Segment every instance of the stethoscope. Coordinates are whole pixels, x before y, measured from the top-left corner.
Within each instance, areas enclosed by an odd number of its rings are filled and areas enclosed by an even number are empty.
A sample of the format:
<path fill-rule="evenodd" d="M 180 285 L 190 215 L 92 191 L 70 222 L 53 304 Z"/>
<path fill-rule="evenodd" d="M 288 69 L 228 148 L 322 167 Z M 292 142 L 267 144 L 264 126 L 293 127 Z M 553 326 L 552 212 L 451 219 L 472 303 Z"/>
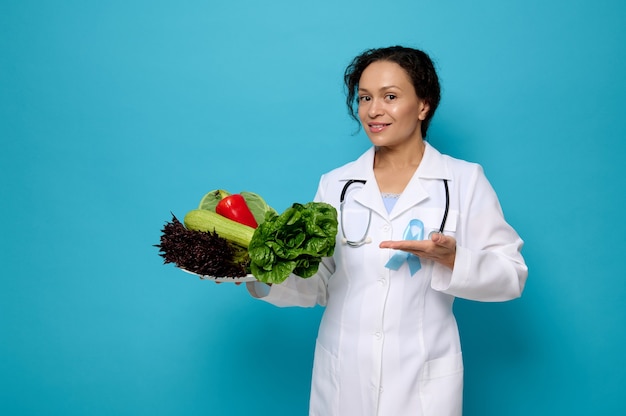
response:
<path fill-rule="evenodd" d="M 340 223 L 343 237 L 341 241 L 351 247 L 359 247 L 372 241 L 369 235 L 369 231 L 371 223 L 372 211 L 371 208 L 368 213 L 368 223 L 364 234 L 362 238 L 356 241 L 347 239 L 343 223 L 343 207 L 345 203 L 345 196 L 350 186 L 355 183 L 365 184 L 367 180 L 355 179 L 350 179 L 345 184 L 340 195 L 340 204 L 339 208 L 340 214 Z M 449 192 L 447 180 L 443 178 L 446 200 L 445 208 L 441 224 L 439 228 L 439 233 L 443 233 L 444 228 L 446 223 L 449 209 Z"/>

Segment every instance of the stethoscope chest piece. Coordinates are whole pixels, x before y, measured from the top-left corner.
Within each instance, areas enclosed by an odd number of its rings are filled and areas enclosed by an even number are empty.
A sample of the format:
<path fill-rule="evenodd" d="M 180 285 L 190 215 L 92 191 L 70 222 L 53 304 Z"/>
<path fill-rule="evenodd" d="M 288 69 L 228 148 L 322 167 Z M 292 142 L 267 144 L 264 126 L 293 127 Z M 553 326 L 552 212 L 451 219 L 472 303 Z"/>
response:
<path fill-rule="evenodd" d="M 442 232 L 438 230 L 434 230 L 430 232 L 429 232 L 427 236 L 428 239 L 431 239 L 432 235 L 435 234 L 442 234 Z"/>

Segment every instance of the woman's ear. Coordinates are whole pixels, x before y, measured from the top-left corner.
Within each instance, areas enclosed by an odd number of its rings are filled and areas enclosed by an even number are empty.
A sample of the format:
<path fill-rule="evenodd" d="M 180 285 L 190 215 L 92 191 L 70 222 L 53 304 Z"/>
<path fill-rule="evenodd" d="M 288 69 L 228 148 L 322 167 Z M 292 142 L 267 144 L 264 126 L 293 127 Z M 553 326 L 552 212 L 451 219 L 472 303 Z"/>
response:
<path fill-rule="evenodd" d="M 418 115 L 418 119 L 422 121 L 424 121 L 428 114 L 430 110 L 430 106 L 428 102 L 424 101 L 421 101 L 421 106 L 420 111 Z"/>

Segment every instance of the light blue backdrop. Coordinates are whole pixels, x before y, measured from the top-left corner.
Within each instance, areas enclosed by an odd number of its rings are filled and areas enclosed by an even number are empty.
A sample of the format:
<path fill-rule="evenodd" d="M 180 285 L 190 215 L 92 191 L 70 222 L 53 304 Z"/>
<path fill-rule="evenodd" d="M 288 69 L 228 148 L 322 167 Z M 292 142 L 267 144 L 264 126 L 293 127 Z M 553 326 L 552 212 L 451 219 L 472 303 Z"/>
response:
<path fill-rule="evenodd" d="M 12 415 L 306 415 L 313 343 L 322 309 L 280 309 L 252 300 L 241 286 L 203 282 L 162 263 L 155 247 L 162 227 L 172 212 L 181 218 L 205 193 L 216 188 L 258 191 L 277 209 L 312 199 L 320 174 L 358 156 L 369 144 L 345 112 L 341 78 L 349 59 L 366 48 L 399 44 L 424 48 L 436 61 L 443 84 L 443 100 L 430 132 L 431 142 L 443 152 L 482 164 L 499 195 L 507 218 L 523 236 L 530 276 L 524 297 L 507 304 L 456 303 L 466 359 L 466 416 L 625 414 L 626 277 L 623 271 L 625 188 L 626 10 L 621 0 L 427 1 L 392 0 L 156 1 L 4 0 L 0 6 L 0 220 L 0 412 Z"/>

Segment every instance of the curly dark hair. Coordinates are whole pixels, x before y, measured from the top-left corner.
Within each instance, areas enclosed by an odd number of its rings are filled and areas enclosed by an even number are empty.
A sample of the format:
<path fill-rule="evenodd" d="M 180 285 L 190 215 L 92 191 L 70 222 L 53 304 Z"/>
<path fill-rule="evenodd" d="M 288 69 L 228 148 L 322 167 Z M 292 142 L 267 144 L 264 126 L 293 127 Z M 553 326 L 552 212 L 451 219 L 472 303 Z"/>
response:
<path fill-rule="evenodd" d="M 439 104 L 441 96 L 439 80 L 433 63 L 429 56 L 421 50 L 400 46 L 392 46 L 390 47 L 369 49 L 354 58 L 345 70 L 344 77 L 344 82 L 347 92 L 346 102 L 350 116 L 359 123 L 357 97 L 360 78 L 364 70 L 371 64 L 378 61 L 388 61 L 396 63 L 406 71 L 412 82 L 418 97 L 429 104 L 430 110 L 421 125 L 422 136 L 425 138 L 431 120 Z"/>

